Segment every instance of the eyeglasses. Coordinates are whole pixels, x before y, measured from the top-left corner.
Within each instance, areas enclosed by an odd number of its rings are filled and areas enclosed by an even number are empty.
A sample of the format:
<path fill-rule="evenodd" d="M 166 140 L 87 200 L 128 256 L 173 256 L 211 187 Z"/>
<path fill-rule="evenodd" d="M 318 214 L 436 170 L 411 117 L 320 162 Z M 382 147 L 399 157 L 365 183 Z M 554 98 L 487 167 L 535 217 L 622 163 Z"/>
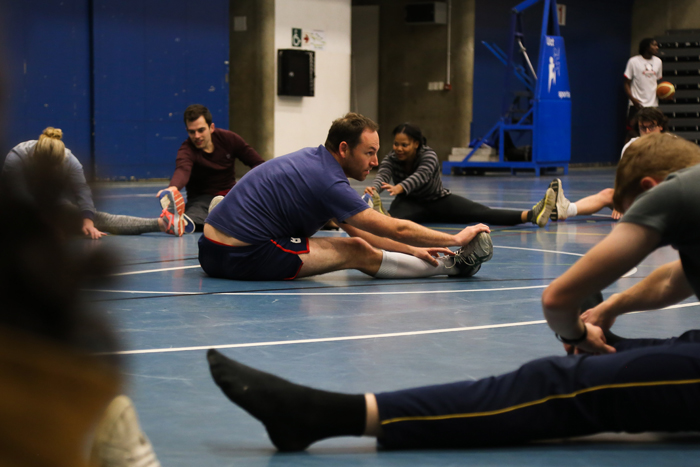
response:
<path fill-rule="evenodd" d="M 639 129 L 640 133 L 644 133 L 653 131 L 654 130 L 659 127 L 659 125 L 655 123 L 647 124 L 645 125 L 640 123 L 639 125 Z"/>

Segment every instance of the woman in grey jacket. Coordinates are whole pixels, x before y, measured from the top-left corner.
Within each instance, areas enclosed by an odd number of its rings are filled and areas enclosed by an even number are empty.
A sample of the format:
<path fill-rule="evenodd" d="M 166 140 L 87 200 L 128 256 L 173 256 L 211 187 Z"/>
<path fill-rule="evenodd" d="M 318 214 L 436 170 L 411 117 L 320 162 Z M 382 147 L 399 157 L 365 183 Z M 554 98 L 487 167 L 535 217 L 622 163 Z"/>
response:
<path fill-rule="evenodd" d="M 382 161 L 373 185 L 364 190 L 376 200 L 379 192 L 386 190 L 395 198 L 390 207 L 389 212 L 391 216 L 420 223 L 450 223 L 467 224 L 477 222 L 511 226 L 529 221 L 543 228 L 549 220 L 556 201 L 556 193 L 550 188 L 546 191 L 545 197 L 530 210 L 522 211 L 492 208 L 453 194 L 442 185 L 439 162 L 435 151 L 426 145 L 426 140 L 418 127 L 409 123 L 402 123 L 393 130 L 394 140 L 393 149 Z"/>
<path fill-rule="evenodd" d="M 91 192 L 84 175 L 82 165 L 62 141 L 62 130 L 48 126 L 37 140 L 26 141 L 14 147 L 7 156 L 2 173 L 3 182 L 9 185 L 21 197 L 31 199 L 36 197 L 38 185 L 42 183 L 39 176 L 42 170 L 61 170 L 64 174 L 64 188 L 62 193 L 54 194 L 60 197 L 62 201 L 75 207 L 82 215 L 82 233 L 93 239 L 98 239 L 107 233 L 122 235 L 136 235 L 149 232 L 164 232 L 179 236 L 186 230 L 184 220 L 174 208 L 165 210 L 161 218 L 144 218 L 110 214 L 96 211 Z"/>

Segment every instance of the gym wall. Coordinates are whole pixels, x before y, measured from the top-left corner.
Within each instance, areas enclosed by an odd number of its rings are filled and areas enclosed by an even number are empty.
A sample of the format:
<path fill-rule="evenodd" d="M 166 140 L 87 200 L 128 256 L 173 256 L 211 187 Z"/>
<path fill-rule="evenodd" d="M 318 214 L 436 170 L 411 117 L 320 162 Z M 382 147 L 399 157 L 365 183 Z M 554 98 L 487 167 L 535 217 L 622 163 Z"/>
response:
<path fill-rule="evenodd" d="M 3 2 L 0 17 L 0 33 L 2 37 L 3 74 L 6 84 L 3 94 L 4 119 L 2 145 L 0 149 L 0 159 L 4 159 L 11 148 L 25 140 L 37 139 L 45 127 L 52 126 L 63 129 L 65 143 L 86 167 L 90 162 L 90 141 L 89 44 L 88 1 L 59 2 L 55 1 L 26 1 L 22 2 Z"/>
<path fill-rule="evenodd" d="M 194 9 L 184 0 L 124 0 L 117 2 L 105 0 L 29 0 L 7 3 L 5 22 L 7 65 L 9 83 L 6 104 L 8 112 L 3 156 L 18 142 L 37 138 L 45 126 L 62 127 L 66 144 L 82 162 L 88 175 L 94 166 L 97 177 L 115 179 L 148 178 L 169 178 L 173 170 L 177 149 L 187 137 L 182 119 L 184 108 L 193 103 L 202 103 L 211 109 L 216 126 L 228 128 L 228 0 L 207 0 L 206 4 Z M 91 121 L 94 117 L 94 140 L 91 140 Z M 94 160 L 90 155 L 94 143 Z"/>
<path fill-rule="evenodd" d="M 300 28 L 305 31 L 318 30 L 324 32 L 325 44 L 322 49 L 315 49 L 315 97 L 276 96 L 274 112 L 274 156 L 280 156 L 310 146 L 317 146 L 324 143 L 332 121 L 348 112 L 350 108 L 351 0 L 275 0 L 275 49 L 292 49 L 292 28 Z"/>
<path fill-rule="evenodd" d="M 430 146 L 434 148 L 442 160 L 446 160 L 453 147 L 465 147 L 470 140 L 484 135 L 497 121 L 501 112 L 505 68 L 481 42 L 487 41 L 507 50 L 510 27 L 510 9 L 519 2 L 512 0 L 468 0 L 452 2 L 451 91 L 428 91 L 428 83 L 446 80 L 446 45 L 447 29 L 445 25 L 413 25 L 405 23 L 403 7 L 414 0 L 378 0 L 374 2 L 355 0 L 356 4 L 378 4 L 380 9 L 379 78 L 379 117 L 382 130 L 382 154 L 386 153 L 391 147 L 391 129 L 400 122 L 411 120 L 423 128 Z M 624 131 L 625 98 L 622 86 L 622 75 L 628 57 L 633 0 L 562 0 L 567 8 L 566 26 L 560 27 L 566 46 L 572 97 L 572 163 L 610 163 L 618 160 Z M 537 5 L 524 11 L 525 44 L 532 61 L 537 62 L 543 6 Z"/>
<path fill-rule="evenodd" d="M 563 0 L 566 7 L 566 25 L 559 27 L 565 41 L 572 102 L 572 142 L 571 163 L 612 163 L 618 160 L 623 141 L 626 106 L 622 77 L 629 54 L 632 0 L 621 0 L 613 2 L 602 0 Z M 484 41 L 493 42 L 505 49 L 507 42 L 510 18 L 505 3 L 512 6 L 512 2 L 499 1 L 495 2 L 479 1 L 477 5 L 475 38 L 474 119 L 473 129 L 475 137 L 485 134 L 496 122 L 500 115 L 504 66 L 480 43 Z M 524 11 L 525 46 L 532 61 L 536 62 L 539 51 L 539 36 L 541 28 L 542 8 L 537 6 Z"/>

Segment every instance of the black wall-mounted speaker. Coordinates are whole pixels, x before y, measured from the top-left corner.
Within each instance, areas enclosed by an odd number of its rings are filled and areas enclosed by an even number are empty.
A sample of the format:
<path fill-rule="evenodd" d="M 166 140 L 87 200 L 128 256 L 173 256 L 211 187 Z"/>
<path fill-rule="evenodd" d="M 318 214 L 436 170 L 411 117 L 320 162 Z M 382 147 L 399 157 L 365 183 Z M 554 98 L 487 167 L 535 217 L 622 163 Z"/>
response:
<path fill-rule="evenodd" d="M 280 96 L 314 96 L 315 64 L 315 52 L 307 50 L 287 49 L 278 49 L 278 89 L 277 94 Z"/>
<path fill-rule="evenodd" d="M 405 21 L 409 24 L 446 24 L 447 20 L 447 7 L 445 2 L 422 2 L 407 4 L 405 7 L 406 16 Z"/>

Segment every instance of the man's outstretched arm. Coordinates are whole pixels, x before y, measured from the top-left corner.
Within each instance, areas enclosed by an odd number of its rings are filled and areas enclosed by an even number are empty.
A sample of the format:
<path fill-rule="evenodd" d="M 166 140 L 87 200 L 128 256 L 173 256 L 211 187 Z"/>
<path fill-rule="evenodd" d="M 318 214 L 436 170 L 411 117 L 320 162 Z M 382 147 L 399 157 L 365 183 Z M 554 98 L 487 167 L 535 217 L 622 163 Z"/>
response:
<path fill-rule="evenodd" d="M 659 267 L 643 280 L 624 292 L 615 294 L 599 305 L 586 311 L 582 316 L 584 322 L 598 326 L 605 330 L 609 329 L 619 315 L 630 312 L 659 309 L 675 304 L 693 295 L 693 290 L 686 277 L 680 259 Z"/>
<path fill-rule="evenodd" d="M 440 253 L 447 255 L 454 255 L 452 251 L 446 248 L 438 247 L 426 248 L 416 247 L 392 240 L 388 238 L 380 237 L 355 227 L 350 226 L 346 223 L 342 223 L 340 227 L 352 237 L 358 237 L 365 240 L 374 247 L 379 249 L 407 254 L 417 257 L 437 266 L 439 262 L 434 258 Z"/>
<path fill-rule="evenodd" d="M 640 262 L 658 246 L 661 236 L 657 231 L 647 227 L 630 223 L 621 223 L 610 234 L 550 285 L 543 293 L 542 300 L 544 315 L 551 329 L 565 339 L 575 340 L 584 335 L 584 324 L 579 315 L 579 306 L 585 298 L 604 289 Z M 587 340 L 576 346 L 586 351 L 607 353 L 615 350 L 606 345 L 600 328 L 590 325 L 586 329 L 588 335 Z"/>
<path fill-rule="evenodd" d="M 481 232 L 491 232 L 485 224 L 478 224 L 466 228 L 457 234 L 451 235 L 424 227 L 411 221 L 393 218 L 381 214 L 371 209 L 367 209 L 345 220 L 345 223 L 379 237 L 385 237 L 409 245 L 419 247 L 434 247 L 465 246 Z"/>

